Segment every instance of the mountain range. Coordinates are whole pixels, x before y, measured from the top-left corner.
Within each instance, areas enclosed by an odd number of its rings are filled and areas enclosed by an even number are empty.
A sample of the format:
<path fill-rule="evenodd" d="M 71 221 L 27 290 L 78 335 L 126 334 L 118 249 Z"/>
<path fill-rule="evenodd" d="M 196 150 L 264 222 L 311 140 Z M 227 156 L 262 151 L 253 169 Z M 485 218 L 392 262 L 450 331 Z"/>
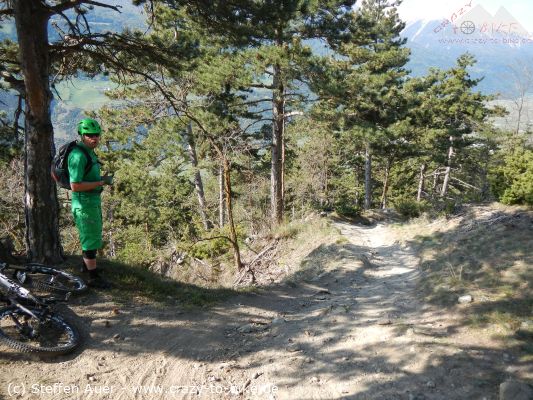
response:
<path fill-rule="evenodd" d="M 432 67 L 443 69 L 451 68 L 459 56 L 467 52 L 473 54 L 478 63 L 470 70 L 473 78 L 483 78 L 477 89 L 484 93 L 497 95 L 499 99 L 510 104 L 512 99 L 518 97 L 520 87 L 533 96 L 533 35 L 526 30 L 515 17 L 502 7 L 493 15 L 485 10 L 480 4 L 470 9 L 458 11 L 447 19 L 439 20 L 418 20 L 408 23 L 402 33 L 411 52 L 410 60 L 407 66 L 413 76 L 422 76 Z M 57 137 L 62 141 L 66 140 L 72 130 L 73 120 L 77 120 L 85 109 L 100 105 L 106 101 L 104 93 L 108 85 L 105 78 L 99 78 L 97 82 L 81 78 L 70 83 L 63 83 L 58 86 L 61 99 L 54 100 L 53 117 Z M 120 14 L 96 7 L 92 12 L 87 15 L 92 26 L 98 30 L 121 31 L 124 27 L 133 28 L 141 28 L 145 26 L 142 8 L 133 6 L 130 0 L 115 0 L 114 3 L 123 6 Z M 0 102 L 4 103 L 3 108 L 12 109 L 15 104 L 14 96 L 7 92 L 0 91 Z M 0 40 L 4 38 L 16 39 L 14 26 L 3 23 L 0 32 Z"/>
<path fill-rule="evenodd" d="M 401 35 L 407 39 L 406 46 L 411 49 L 411 59 L 408 66 L 414 76 L 424 75 L 430 67 L 445 69 L 452 67 L 459 56 L 467 52 L 475 56 L 477 62 L 471 71 L 473 77 L 483 78 L 478 87 L 484 94 L 498 94 L 503 98 L 515 98 L 518 94 L 516 88 L 517 81 L 524 80 L 529 74 L 533 80 L 533 36 L 503 6 L 493 15 L 486 11 L 481 5 L 477 5 L 467 12 L 453 20 L 417 20 L 407 24 Z M 533 82 L 527 91 L 533 95 Z"/>

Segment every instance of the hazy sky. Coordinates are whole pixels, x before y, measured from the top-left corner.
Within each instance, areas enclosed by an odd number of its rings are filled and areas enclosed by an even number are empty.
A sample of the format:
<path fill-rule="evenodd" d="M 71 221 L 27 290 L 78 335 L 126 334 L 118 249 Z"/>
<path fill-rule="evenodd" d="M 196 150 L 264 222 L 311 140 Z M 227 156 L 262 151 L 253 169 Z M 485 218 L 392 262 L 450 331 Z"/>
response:
<path fill-rule="evenodd" d="M 402 4 L 399 8 L 399 12 L 402 18 L 407 22 L 419 19 L 444 19 L 449 18 L 455 12 L 459 11 L 460 8 L 471 2 L 471 7 L 478 5 L 482 5 L 488 12 L 494 15 L 499 8 L 503 5 L 529 32 L 533 31 L 533 0 L 404 0 Z"/>

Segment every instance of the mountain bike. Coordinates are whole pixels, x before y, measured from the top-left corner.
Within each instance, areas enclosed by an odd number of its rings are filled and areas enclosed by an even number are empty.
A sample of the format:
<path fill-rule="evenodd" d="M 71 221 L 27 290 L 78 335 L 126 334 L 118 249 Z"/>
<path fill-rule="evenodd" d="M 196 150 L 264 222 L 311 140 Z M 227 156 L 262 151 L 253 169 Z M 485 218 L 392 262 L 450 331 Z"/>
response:
<path fill-rule="evenodd" d="M 77 294 L 84 292 L 88 289 L 87 285 L 83 279 L 77 276 L 56 268 L 44 264 L 36 263 L 27 263 L 23 265 L 13 265 L 0 262 L 0 272 L 7 275 L 8 269 L 13 272 L 11 277 L 19 283 L 31 289 L 36 289 L 54 293 L 60 293 L 64 294 L 68 293 Z"/>
<path fill-rule="evenodd" d="M 7 305 L 0 309 L 0 341 L 22 352 L 44 355 L 56 355 L 65 354 L 72 351 L 79 346 L 81 340 L 77 329 L 63 317 L 54 311 L 52 307 L 56 303 L 68 301 L 69 293 L 62 298 L 34 296 L 29 290 L 0 272 L 0 300 Z M 1 266 L 5 269 L 5 264 L 0 263 Z"/>

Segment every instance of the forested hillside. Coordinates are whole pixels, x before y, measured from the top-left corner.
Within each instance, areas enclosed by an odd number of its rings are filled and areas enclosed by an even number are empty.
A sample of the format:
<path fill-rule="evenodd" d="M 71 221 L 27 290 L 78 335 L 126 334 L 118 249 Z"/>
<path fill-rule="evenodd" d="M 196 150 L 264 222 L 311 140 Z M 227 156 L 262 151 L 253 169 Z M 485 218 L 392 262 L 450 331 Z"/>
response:
<path fill-rule="evenodd" d="M 1 43 L 3 86 L 19 94 L 14 113 L 2 113 L 2 193 L 2 231 L 13 238 L 19 250 L 26 248 L 34 259 L 57 259 L 61 246 L 68 254 L 77 252 L 68 207 L 69 193 L 40 185 L 50 167 L 53 134 L 65 121 L 49 124 L 53 98 L 65 97 L 101 122 L 105 132 L 99 154 L 106 171 L 115 175 L 115 185 L 104 192 L 106 256 L 147 266 L 162 259 L 171 264 L 177 255 L 241 270 L 246 267 L 240 254 L 250 241 L 315 210 L 353 217 L 370 208 L 394 208 L 407 218 L 426 212 L 451 214 L 461 203 L 498 200 L 511 205 L 533 203 L 533 156 L 528 125 L 513 123 L 507 132 L 497 127 L 493 121 L 507 117 L 506 111 L 494 103 L 494 97 L 478 92 L 479 79 L 471 76 L 477 60 L 470 54 L 460 55 L 449 69 L 430 69 L 425 75 L 411 77 L 407 68 L 411 52 L 402 34 L 405 27 L 394 4 L 379 0 L 366 0 L 354 11 L 352 2 L 282 2 L 278 4 L 245 2 L 236 8 L 223 3 L 169 1 L 136 2 L 145 8 L 127 7 L 121 10 L 133 21 L 121 29 L 112 24 L 119 7 L 86 2 L 42 4 L 32 11 L 44 17 L 38 66 L 50 74 L 31 90 L 27 86 L 36 72 L 24 59 L 25 28 L 19 25 L 17 43 L 13 24 L 21 17 L 9 2 L 1 2 L 1 22 L 10 33 Z M 33 234 L 38 225 L 58 237 L 44 244 Z M 35 117 L 28 94 L 46 100 Z M 40 220 L 40 214 L 58 205 L 61 212 Z M 527 91 L 516 101 L 517 109 L 524 110 Z M 42 171 L 22 181 L 22 170 Z M 135 10 L 144 9 L 144 24 L 135 18 Z M 63 111 L 78 119 L 84 116 L 74 109 Z M 313 51 L 309 43 L 324 45 L 324 51 Z M 36 199 L 22 201 L 24 190 Z M 111 101 L 99 104 L 103 92 Z M 37 225 L 24 225 L 35 216 Z M 31 204 L 43 204 L 39 211 Z"/>

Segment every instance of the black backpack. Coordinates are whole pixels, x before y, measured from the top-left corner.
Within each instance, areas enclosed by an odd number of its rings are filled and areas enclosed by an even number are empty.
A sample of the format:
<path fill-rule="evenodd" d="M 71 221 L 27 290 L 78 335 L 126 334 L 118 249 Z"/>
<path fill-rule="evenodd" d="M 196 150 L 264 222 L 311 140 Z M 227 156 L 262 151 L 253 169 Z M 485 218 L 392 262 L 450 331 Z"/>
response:
<path fill-rule="evenodd" d="M 52 161 L 52 168 L 51 173 L 52 177 L 59 186 L 66 189 L 71 190 L 69 173 L 68 168 L 68 158 L 71 151 L 76 147 L 82 150 L 87 159 L 87 164 L 84 173 L 84 177 L 89 172 L 93 165 L 93 161 L 87 150 L 83 147 L 78 145 L 75 140 L 60 147 Z"/>

